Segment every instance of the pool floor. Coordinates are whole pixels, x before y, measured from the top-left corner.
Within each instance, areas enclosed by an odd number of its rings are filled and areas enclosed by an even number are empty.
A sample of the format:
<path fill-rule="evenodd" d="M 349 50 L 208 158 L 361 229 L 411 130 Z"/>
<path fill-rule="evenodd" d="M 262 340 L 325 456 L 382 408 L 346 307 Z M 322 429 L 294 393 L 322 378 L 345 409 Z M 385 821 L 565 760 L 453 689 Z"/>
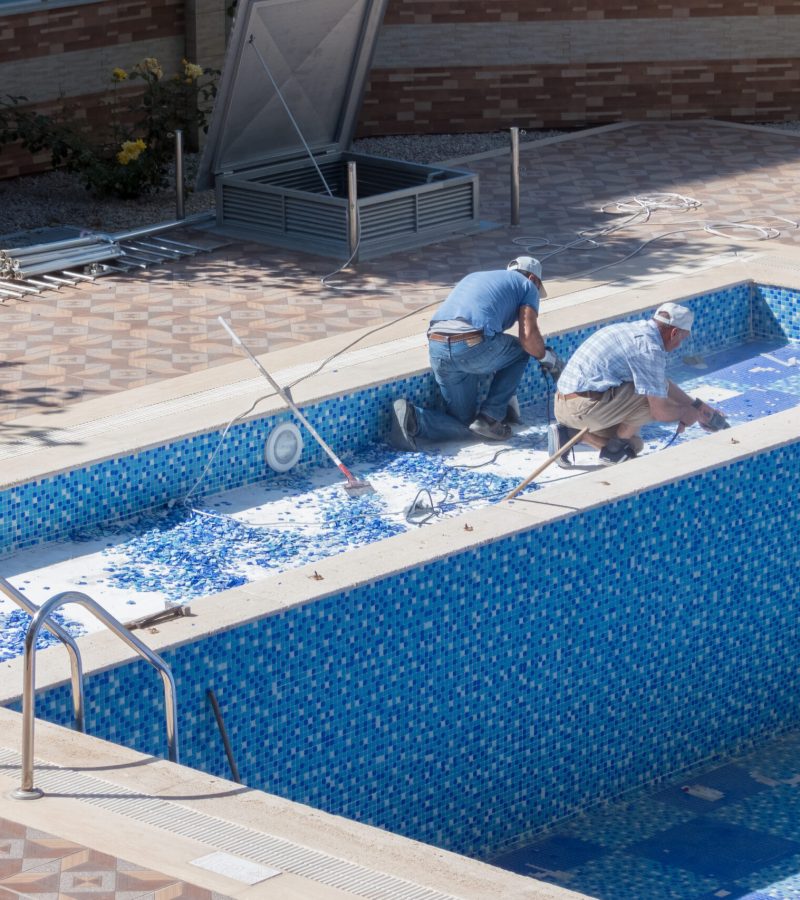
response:
<path fill-rule="evenodd" d="M 631 793 L 622 800 L 599 807 L 573 819 L 530 844 L 490 860 L 494 865 L 578 891 L 600 900 L 794 900 L 800 899 L 800 731 L 772 739 L 744 756 L 708 764 L 652 787 Z"/>
<path fill-rule="evenodd" d="M 124 623 L 164 609 L 166 603 L 185 603 L 331 556 L 501 500 L 547 458 L 546 434 L 551 398 L 523 408 L 523 419 L 508 442 L 431 446 L 417 453 L 397 453 L 383 443 L 345 461 L 359 478 L 370 482 L 376 492 L 352 499 L 343 488 L 343 480 L 331 464 L 293 472 L 235 490 L 204 497 L 200 491 L 176 504 L 115 525 L 19 552 L 2 562 L 2 574 L 37 605 L 59 591 L 78 590 L 88 594 Z M 686 391 L 720 407 L 734 425 L 796 406 L 800 397 L 800 345 L 752 341 L 702 358 L 675 359 L 670 374 Z M 0 599 L 0 661 L 21 654 L 27 619 L 9 600 Z M 533 491 L 545 484 L 598 470 L 597 452 L 581 444 L 576 448 L 574 468 L 566 470 L 552 464 L 526 491 Z M 674 424 L 653 423 L 642 430 L 646 454 L 704 436 L 698 425 L 676 436 Z M 75 634 L 102 627 L 90 613 L 74 605 L 65 607 L 61 621 Z"/>

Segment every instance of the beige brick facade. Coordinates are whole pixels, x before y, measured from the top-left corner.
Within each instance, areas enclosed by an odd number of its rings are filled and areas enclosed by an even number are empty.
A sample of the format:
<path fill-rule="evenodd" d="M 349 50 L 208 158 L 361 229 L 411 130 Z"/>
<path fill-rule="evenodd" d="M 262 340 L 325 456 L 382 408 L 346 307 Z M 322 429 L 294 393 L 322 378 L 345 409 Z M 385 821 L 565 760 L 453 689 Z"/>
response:
<path fill-rule="evenodd" d="M 571 3 L 539 0 L 390 0 L 380 37 L 359 123 L 358 135 L 503 129 L 507 127 L 577 127 L 631 119 L 677 119 L 697 117 L 766 121 L 800 117 L 800 0 L 682 0 L 575 0 Z M 202 65 L 222 67 L 228 0 L 103 0 L 0 15 L 0 92 L 25 95 L 41 107 L 52 107 L 62 96 L 90 122 L 101 116 L 111 67 L 129 67 L 146 56 L 157 56 L 169 72 L 185 56 Z M 0 157 L 0 178 L 36 170 L 43 162 L 7 146 Z"/>

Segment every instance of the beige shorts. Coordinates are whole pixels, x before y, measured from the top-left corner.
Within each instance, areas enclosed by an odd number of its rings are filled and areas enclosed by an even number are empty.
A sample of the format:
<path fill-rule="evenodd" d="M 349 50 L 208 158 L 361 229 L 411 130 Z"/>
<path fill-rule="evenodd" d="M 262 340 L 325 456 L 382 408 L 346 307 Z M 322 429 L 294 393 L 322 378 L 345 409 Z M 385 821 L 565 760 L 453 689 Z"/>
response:
<path fill-rule="evenodd" d="M 635 393 L 633 383 L 625 383 L 608 390 L 597 400 L 580 397 L 565 399 L 562 394 L 557 393 L 554 408 L 556 417 L 559 422 L 571 428 L 578 429 L 588 428 L 590 433 L 605 437 L 613 437 L 616 433 L 616 427 L 623 423 L 637 427 L 653 421 L 647 396 Z"/>

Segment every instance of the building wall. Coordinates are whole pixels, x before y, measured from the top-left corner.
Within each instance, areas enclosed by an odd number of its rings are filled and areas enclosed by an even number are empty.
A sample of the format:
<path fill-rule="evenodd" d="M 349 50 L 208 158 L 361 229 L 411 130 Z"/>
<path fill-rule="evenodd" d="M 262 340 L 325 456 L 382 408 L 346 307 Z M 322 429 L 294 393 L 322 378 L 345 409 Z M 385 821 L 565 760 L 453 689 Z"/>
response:
<path fill-rule="evenodd" d="M 389 0 L 359 123 L 359 136 L 422 132 L 492 131 L 515 125 L 524 128 L 574 128 L 633 119 L 675 119 L 713 117 L 742 121 L 775 121 L 795 118 L 800 107 L 800 70 L 796 37 L 800 30 L 799 0 L 687 0 L 679 4 L 655 0 L 585 0 L 573 4 L 520 0 Z M 220 68 L 224 57 L 227 0 L 103 0 L 0 15 L 0 83 L 3 93 L 27 95 L 33 103 L 51 105 L 63 94 L 73 103 L 97 110 L 113 66 L 129 67 L 145 56 L 157 56 L 168 70 L 184 56 L 200 64 Z M 0 178 L 39 169 L 47 155 L 34 159 L 6 147 L 0 160 Z"/>
<path fill-rule="evenodd" d="M 116 2 L 81 2 L 69 5 L 27 9 L 14 4 L 5 15 L 0 4 L 0 94 L 27 97 L 28 105 L 50 115 L 66 109 L 69 117 L 97 127 L 108 116 L 107 104 L 113 93 L 111 72 L 116 66 L 127 70 L 146 57 L 156 57 L 168 75 L 179 69 L 182 57 L 201 61 L 202 65 L 221 67 L 224 51 L 225 0 L 120 0 Z M 45 151 L 33 156 L 17 147 L 7 146 L 0 149 L 0 178 L 46 169 L 50 155 Z M 134 93 L 130 87 L 121 93 Z"/>
<path fill-rule="evenodd" d="M 588 0 L 572 4 L 522 0 L 391 0 L 384 22 L 360 122 L 359 136 L 393 133 L 480 131 L 503 129 L 514 125 L 525 128 L 572 128 L 635 119 L 675 119 L 712 117 L 741 121 L 776 121 L 794 118 L 800 105 L 800 77 L 796 36 L 800 27 L 800 4 L 791 0 L 771 4 L 754 0 L 691 0 L 678 4 L 654 0 Z"/>

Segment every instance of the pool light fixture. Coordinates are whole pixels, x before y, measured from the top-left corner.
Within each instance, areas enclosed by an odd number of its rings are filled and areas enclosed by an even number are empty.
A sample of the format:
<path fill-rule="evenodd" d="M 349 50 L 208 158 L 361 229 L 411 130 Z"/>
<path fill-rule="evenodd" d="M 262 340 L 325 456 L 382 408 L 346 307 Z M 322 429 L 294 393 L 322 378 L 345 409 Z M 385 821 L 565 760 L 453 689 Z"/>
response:
<path fill-rule="evenodd" d="M 264 454 L 267 465 L 275 472 L 282 473 L 289 471 L 297 464 L 303 449 L 303 439 L 299 429 L 293 422 L 284 422 L 277 425 L 270 433 L 265 444 Z"/>

